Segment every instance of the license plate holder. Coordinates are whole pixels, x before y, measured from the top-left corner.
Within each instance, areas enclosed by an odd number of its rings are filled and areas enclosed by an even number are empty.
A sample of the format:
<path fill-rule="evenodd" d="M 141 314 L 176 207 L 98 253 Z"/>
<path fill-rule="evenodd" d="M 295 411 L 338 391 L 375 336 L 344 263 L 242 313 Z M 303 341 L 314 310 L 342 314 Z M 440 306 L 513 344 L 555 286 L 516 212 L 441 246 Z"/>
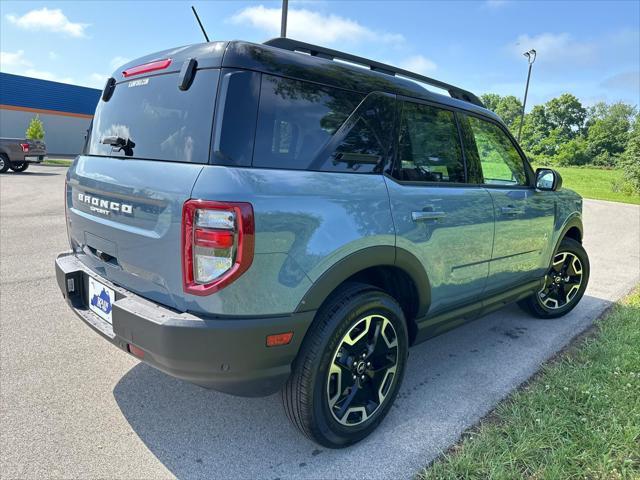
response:
<path fill-rule="evenodd" d="M 112 307 L 115 300 L 115 294 L 114 290 L 110 288 L 89 276 L 88 281 L 88 305 L 90 310 L 109 323 L 112 324 Z"/>

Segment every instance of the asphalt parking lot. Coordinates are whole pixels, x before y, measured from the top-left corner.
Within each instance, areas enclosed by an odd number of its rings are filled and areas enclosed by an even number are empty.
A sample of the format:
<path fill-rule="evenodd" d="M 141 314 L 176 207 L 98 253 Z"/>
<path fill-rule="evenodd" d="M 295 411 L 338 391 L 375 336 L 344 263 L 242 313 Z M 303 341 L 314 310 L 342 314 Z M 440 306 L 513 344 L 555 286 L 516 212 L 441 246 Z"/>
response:
<path fill-rule="evenodd" d="M 604 309 L 640 281 L 640 207 L 599 201 L 585 201 L 585 245 L 592 262 L 591 281 L 584 300 L 570 315 L 556 321 L 542 321 L 529 318 L 516 307 L 509 307 L 411 349 L 407 376 L 396 404 L 383 424 L 370 438 L 347 450 L 334 451 L 321 448 L 301 436 L 287 421 L 278 395 L 254 399 L 237 398 L 207 390 L 167 377 L 111 346 L 78 320 L 66 306 L 56 285 L 53 262 L 57 253 L 67 248 L 62 201 L 65 168 L 37 166 L 22 174 L 0 175 L 0 352 L 1 358 L 0 475 L 4 478 L 381 478 L 407 478 L 452 444 L 464 430 L 475 423 L 509 392 L 532 375 L 540 365 L 591 324 Z"/>

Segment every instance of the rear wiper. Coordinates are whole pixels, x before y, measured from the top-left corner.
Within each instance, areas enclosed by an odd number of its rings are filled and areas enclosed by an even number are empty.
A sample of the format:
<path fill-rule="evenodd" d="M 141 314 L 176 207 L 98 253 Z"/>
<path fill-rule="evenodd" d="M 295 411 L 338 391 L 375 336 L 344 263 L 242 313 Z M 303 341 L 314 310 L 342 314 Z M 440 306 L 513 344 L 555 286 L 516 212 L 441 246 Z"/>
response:
<path fill-rule="evenodd" d="M 104 144 L 119 148 L 119 151 L 123 151 L 126 156 L 133 156 L 133 148 L 135 147 L 135 143 L 128 138 L 125 138 L 117 136 L 107 136 L 102 139 L 101 143 Z"/>

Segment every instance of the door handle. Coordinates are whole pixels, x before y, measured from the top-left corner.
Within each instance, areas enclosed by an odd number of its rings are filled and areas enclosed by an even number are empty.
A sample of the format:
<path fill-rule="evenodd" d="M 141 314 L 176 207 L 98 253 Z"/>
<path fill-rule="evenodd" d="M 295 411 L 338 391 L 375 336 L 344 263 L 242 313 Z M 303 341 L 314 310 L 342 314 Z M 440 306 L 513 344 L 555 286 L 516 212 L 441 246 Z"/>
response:
<path fill-rule="evenodd" d="M 524 209 L 522 208 L 511 206 L 504 206 L 506 207 L 501 207 L 501 210 L 502 214 L 507 215 L 520 215 L 524 214 Z"/>
<path fill-rule="evenodd" d="M 411 215 L 414 222 L 424 221 L 431 220 L 437 220 L 442 218 L 446 216 L 446 213 L 442 211 L 414 211 Z"/>

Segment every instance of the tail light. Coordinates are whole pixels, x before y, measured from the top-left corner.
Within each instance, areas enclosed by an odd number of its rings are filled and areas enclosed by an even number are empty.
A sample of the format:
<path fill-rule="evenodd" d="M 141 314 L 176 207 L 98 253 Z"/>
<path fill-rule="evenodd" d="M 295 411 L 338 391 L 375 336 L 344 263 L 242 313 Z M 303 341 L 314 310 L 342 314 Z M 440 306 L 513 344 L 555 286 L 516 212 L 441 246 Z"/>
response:
<path fill-rule="evenodd" d="M 29 144 L 27 143 L 21 143 L 20 145 L 24 153 L 28 153 L 29 151 Z"/>
<path fill-rule="evenodd" d="M 216 292 L 232 282 L 246 271 L 252 263 L 254 252 L 254 219 L 252 206 L 248 203 L 220 202 L 197 200 L 188 200 L 183 206 L 182 229 L 183 281 L 184 291 L 194 295 L 206 295 Z"/>

